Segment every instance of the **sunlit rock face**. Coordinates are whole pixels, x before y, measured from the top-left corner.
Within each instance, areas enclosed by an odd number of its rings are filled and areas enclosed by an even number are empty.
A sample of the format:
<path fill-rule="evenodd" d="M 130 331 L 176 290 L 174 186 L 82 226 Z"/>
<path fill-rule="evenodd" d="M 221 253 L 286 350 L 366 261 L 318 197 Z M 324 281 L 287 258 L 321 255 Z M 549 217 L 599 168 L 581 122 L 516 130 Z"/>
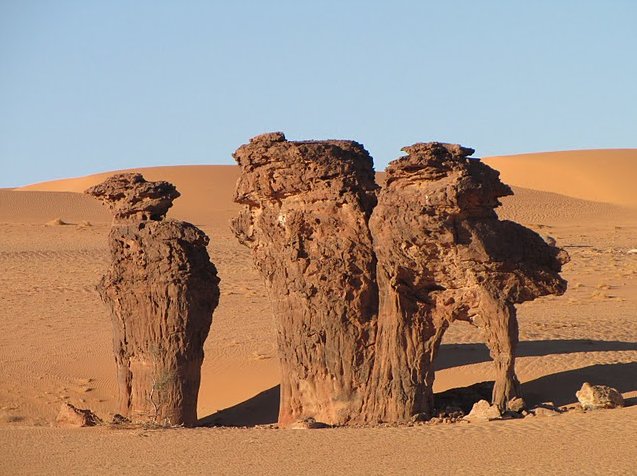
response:
<path fill-rule="evenodd" d="M 171 183 L 163 182 L 148 182 L 139 174 L 119 174 L 85 191 L 108 205 L 115 216 L 109 238 L 112 264 L 98 286 L 101 297 L 111 307 L 114 349 L 118 375 L 119 413 L 133 421 L 150 422 L 165 425 L 195 426 L 201 364 L 204 357 L 203 347 L 219 297 L 219 281 L 215 267 L 210 261 L 206 247 L 210 241 L 204 232 L 189 223 L 165 219 L 165 214 L 179 194 Z"/>
<path fill-rule="evenodd" d="M 453 144 L 421 143 L 404 148 L 406 155 L 390 163 L 382 190 L 375 185 L 371 157 L 360 144 L 352 141 L 287 141 L 281 132 L 257 136 L 233 154 L 242 169 L 234 201 L 245 206 L 232 225 L 237 238 L 252 250 L 254 262 L 266 280 L 277 323 L 282 372 L 280 426 L 310 420 L 330 424 L 370 424 L 425 419 L 433 414 L 434 360 L 446 328 L 455 320 L 466 320 L 482 329 L 497 370 L 492 402 L 502 411 L 520 392 L 514 368 L 518 332 L 515 305 L 544 295 L 565 293 L 567 283 L 558 275 L 569 255 L 544 241 L 538 234 L 513 222 L 499 220 L 495 211 L 502 196 L 511 195 L 511 189 L 499 180 L 499 173 L 470 156 L 474 150 Z"/>
<path fill-rule="evenodd" d="M 546 243 L 538 234 L 516 223 L 499 220 L 495 211 L 499 197 L 513 194 L 511 189 L 499 180 L 499 173 L 478 160 L 469 158 L 474 150 L 457 145 L 432 142 L 415 144 L 404 148 L 406 155 L 390 163 L 386 171 L 386 181 L 370 220 L 370 225 L 378 267 L 377 278 L 380 296 L 375 362 L 370 388 L 373 392 L 365 409 L 366 413 L 381 421 L 405 421 L 415 414 L 431 414 L 433 407 L 433 362 L 442 337 L 450 322 L 459 319 L 469 321 L 482 329 L 497 370 L 492 402 L 504 409 L 508 401 L 520 394 L 514 369 L 515 351 L 518 340 L 515 304 L 550 294 L 564 294 L 567 283 L 560 277 L 561 265 L 568 261 L 568 254 Z"/>
<path fill-rule="evenodd" d="M 232 225 L 239 241 L 251 249 L 255 264 L 265 279 L 276 320 L 281 371 L 281 397 L 279 425 L 286 426 L 312 418 L 317 422 L 340 425 L 359 417 L 373 362 L 373 347 L 378 296 L 375 279 L 376 263 L 367 221 L 376 202 L 374 174 L 371 157 L 361 145 L 352 141 L 287 141 L 282 133 L 271 133 L 255 137 L 236 151 L 234 156 L 241 168 L 241 175 L 237 185 L 235 201 L 245 206 Z"/>

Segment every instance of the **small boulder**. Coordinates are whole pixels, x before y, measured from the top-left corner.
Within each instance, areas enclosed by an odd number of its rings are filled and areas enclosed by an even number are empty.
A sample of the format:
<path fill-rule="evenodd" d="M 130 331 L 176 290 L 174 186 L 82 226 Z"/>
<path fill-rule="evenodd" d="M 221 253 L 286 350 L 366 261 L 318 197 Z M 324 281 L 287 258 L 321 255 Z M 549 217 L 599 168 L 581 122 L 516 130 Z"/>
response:
<path fill-rule="evenodd" d="M 533 411 L 534 415 L 538 417 L 549 417 L 558 416 L 562 413 L 561 412 L 555 408 L 553 408 L 546 406 L 542 406 L 535 408 Z"/>
<path fill-rule="evenodd" d="M 117 413 L 113 415 L 111 422 L 111 424 L 116 425 L 120 425 L 129 424 L 131 423 L 130 419 L 129 419 L 122 415 Z"/>
<path fill-rule="evenodd" d="M 519 397 L 515 397 L 507 402 L 507 410 L 517 413 L 522 413 L 522 411 L 526 409 L 526 404 L 523 398 Z"/>
<path fill-rule="evenodd" d="M 484 400 L 480 400 L 474 404 L 470 413 L 466 416 L 464 418 L 470 421 L 488 421 L 502 418 L 501 417 L 501 413 L 497 406 L 498 405 L 491 405 L 488 401 Z"/>
<path fill-rule="evenodd" d="M 422 413 L 418 413 L 414 414 L 411 418 L 411 422 L 413 423 L 424 422 L 431 420 L 431 416 L 424 412 L 420 412 Z"/>
<path fill-rule="evenodd" d="M 576 392 L 576 396 L 583 409 L 588 410 L 593 410 L 597 409 L 623 407 L 624 405 L 624 400 L 620 392 L 613 388 L 603 385 L 592 385 L 586 381 L 582 386 L 580 390 Z"/>
<path fill-rule="evenodd" d="M 326 428 L 329 426 L 324 423 L 318 422 L 313 418 L 310 417 L 305 419 L 296 421 L 288 426 L 289 429 L 317 429 Z"/>
<path fill-rule="evenodd" d="M 102 422 L 90 409 L 80 409 L 68 403 L 62 403 L 60 410 L 56 418 L 56 425 L 59 427 L 85 427 L 94 426 Z"/>
<path fill-rule="evenodd" d="M 64 221 L 60 218 L 56 218 L 54 219 L 49 221 L 44 225 L 49 226 L 62 226 L 70 224 Z"/>

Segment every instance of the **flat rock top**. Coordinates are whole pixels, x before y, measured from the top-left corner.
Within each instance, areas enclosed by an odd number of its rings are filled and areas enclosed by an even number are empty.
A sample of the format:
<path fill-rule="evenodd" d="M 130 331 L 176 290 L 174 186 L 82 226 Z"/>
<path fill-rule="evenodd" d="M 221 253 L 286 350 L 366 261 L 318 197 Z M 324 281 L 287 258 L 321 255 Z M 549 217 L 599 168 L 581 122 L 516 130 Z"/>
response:
<path fill-rule="evenodd" d="M 280 201 L 292 195 L 305 194 L 307 200 L 331 197 L 338 201 L 341 195 L 350 193 L 367 195 L 374 193 L 377 188 L 373 166 L 373 160 L 365 148 L 357 142 L 348 140 L 287 141 L 283 133 L 273 132 L 256 136 L 236 150 L 233 156 L 244 171 L 237 185 L 235 201 L 244 204 L 257 204 L 264 200 Z"/>

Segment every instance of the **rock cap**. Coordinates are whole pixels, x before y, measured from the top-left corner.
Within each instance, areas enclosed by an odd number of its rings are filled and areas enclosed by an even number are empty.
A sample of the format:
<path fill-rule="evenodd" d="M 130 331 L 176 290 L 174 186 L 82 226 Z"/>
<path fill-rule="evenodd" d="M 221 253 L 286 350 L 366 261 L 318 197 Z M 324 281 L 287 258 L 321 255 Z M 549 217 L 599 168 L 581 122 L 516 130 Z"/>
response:
<path fill-rule="evenodd" d="M 423 192 L 431 199 L 429 203 L 433 206 L 445 208 L 476 216 L 493 216 L 493 210 L 500 205 L 498 198 L 514 194 L 509 186 L 500 181 L 499 172 L 484 164 L 477 158 L 469 158 L 475 151 L 470 148 L 455 144 L 436 142 L 418 143 L 401 148 L 408 154 L 391 162 L 386 169 L 386 188 L 428 187 Z"/>
<path fill-rule="evenodd" d="M 336 202 L 341 202 L 344 195 L 351 193 L 367 197 L 364 201 L 369 203 L 370 211 L 375 203 L 376 186 L 372 158 L 362 144 L 352 140 L 322 140 L 288 141 L 282 132 L 269 132 L 251 138 L 249 142 L 239 147 L 233 155 L 243 172 L 237 184 L 235 195 L 235 202 L 259 207 L 263 201 L 278 202 L 295 195 L 304 195 L 304 199 L 310 201 L 317 199 L 324 200 L 330 197 Z"/>
<path fill-rule="evenodd" d="M 107 205 L 113 213 L 115 222 L 130 221 L 145 221 L 150 220 L 159 221 L 163 219 L 175 199 L 180 196 L 174 185 L 165 181 L 150 182 L 145 180 L 142 174 L 136 173 L 123 173 L 111 176 L 102 183 L 89 188 L 84 193 L 93 196 Z"/>

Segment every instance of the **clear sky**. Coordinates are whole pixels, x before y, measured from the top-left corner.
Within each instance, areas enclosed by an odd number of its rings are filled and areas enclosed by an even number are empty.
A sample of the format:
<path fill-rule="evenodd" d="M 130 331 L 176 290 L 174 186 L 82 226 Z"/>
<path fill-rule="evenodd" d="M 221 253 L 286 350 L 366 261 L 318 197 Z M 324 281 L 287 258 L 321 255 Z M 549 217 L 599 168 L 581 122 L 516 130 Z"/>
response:
<path fill-rule="evenodd" d="M 230 154 L 250 137 L 265 131 L 283 130 L 289 139 L 347 138 L 363 143 L 375 159 L 377 171 L 399 155 L 401 147 L 415 142 L 435 140 L 458 143 L 475 148 L 478 156 L 580 148 L 637 148 L 637 0 L 372 1 L 110 0 L 0 0 L 0 187 L 145 165 L 208 164 L 234 164 Z"/>

